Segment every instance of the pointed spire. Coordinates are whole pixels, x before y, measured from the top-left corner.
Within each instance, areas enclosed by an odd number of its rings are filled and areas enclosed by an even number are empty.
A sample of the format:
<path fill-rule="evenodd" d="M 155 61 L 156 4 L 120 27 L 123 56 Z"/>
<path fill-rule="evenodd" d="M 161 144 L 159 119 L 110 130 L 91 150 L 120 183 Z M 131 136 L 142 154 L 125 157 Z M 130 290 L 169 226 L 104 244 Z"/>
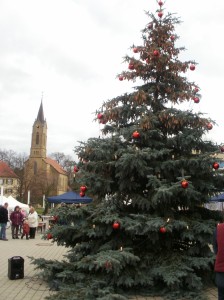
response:
<path fill-rule="evenodd" d="M 37 117 L 37 120 L 41 122 L 42 123 L 44 123 L 45 119 L 44 121 L 44 114 L 42 100 L 43 102 L 43 92 L 42 94 L 41 103 L 39 109 Z"/>

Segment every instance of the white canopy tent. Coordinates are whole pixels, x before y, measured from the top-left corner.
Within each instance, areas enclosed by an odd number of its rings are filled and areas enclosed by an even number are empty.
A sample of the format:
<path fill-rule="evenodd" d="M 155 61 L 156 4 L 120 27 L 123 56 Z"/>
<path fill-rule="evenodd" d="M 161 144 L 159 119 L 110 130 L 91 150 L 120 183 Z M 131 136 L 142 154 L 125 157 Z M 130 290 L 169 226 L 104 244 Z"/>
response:
<path fill-rule="evenodd" d="M 6 197 L 2 195 L 0 197 L 0 204 L 3 205 L 6 201 L 8 204 L 8 209 L 9 211 L 13 211 L 15 207 L 15 206 L 19 206 L 20 208 L 25 209 L 28 213 L 29 209 L 29 206 L 26 204 L 20 202 L 14 198 L 10 195 L 9 197 Z"/>

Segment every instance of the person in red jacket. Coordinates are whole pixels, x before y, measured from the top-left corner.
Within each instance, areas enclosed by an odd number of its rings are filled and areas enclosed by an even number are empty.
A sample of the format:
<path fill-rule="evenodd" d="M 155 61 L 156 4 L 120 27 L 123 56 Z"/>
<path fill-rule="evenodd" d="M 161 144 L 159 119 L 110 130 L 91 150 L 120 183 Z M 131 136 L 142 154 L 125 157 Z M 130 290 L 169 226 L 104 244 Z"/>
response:
<path fill-rule="evenodd" d="M 21 212 L 20 211 L 19 205 L 18 207 L 17 205 L 12 213 L 11 212 L 10 218 L 11 222 L 12 236 L 13 239 L 19 239 L 18 235 L 19 231 L 19 227 L 22 222 L 23 218 L 23 216 Z"/>
<path fill-rule="evenodd" d="M 224 223 L 219 223 L 216 228 L 214 232 L 213 248 L 215 255 L 216 253 L 215 268 L 214 266 L 215 274 L 215 279 L 218 290 L 218 300 L 224 300 Z"/>
<path fill-rule="evenodd" d="M 29 239 L 28 234 L 29 236 L 30 228 L 28 222 L 28 220 L 26 219 L 23 220 L 23 226 L 22 224 L 23 230 L 22 234 L 21 237 L 22 240 L 25 235 L 27 240 Z"/>

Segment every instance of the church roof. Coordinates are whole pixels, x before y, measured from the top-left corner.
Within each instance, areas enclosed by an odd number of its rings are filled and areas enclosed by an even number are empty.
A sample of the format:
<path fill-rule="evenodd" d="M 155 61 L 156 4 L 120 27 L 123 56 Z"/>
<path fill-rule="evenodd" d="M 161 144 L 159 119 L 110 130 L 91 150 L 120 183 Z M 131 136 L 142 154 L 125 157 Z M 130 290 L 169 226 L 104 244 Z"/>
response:
<path fill-rule="evenodd" d="M 67 175 L 67 172 L 57 163 L 58 162 L 48 157 L 45 159 L 43 160 L 48 164 L 49 164 L 59 173 L 65 175 Z"/>
<path fill-rule="evenodd" d="M 42 100 L 41 102 L 38 113 L 37 118 L 37 120 L 41 122 L 42 123 L 46 122 L 45 121 L 44 118 L 44 114 Z"/>
<path fill-rule="evenodd" d="M 8 178 L 18 178 L 18 177 L 14 172 L 5 162 L 1 161 L 0 162 L 0 177 L 3 178 L 1 177 Z"/>

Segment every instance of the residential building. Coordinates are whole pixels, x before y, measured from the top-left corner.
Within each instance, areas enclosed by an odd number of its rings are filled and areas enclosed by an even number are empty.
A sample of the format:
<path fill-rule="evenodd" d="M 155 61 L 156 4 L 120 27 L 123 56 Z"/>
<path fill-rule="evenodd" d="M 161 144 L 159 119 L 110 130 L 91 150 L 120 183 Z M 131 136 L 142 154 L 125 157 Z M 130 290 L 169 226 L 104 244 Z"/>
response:
<path fill-rule="evenodd" d="M 12 197 L 16 197 L 18 193 L 18 187 L 19 183 L 18 181 L 18 177 L 14 172 L 8 165 L 8 164 L 2 161 L 0 161 L 0 183 L 1 191 L 3 187 L 3 195 L 7 197 L 11 195 Z"/>

